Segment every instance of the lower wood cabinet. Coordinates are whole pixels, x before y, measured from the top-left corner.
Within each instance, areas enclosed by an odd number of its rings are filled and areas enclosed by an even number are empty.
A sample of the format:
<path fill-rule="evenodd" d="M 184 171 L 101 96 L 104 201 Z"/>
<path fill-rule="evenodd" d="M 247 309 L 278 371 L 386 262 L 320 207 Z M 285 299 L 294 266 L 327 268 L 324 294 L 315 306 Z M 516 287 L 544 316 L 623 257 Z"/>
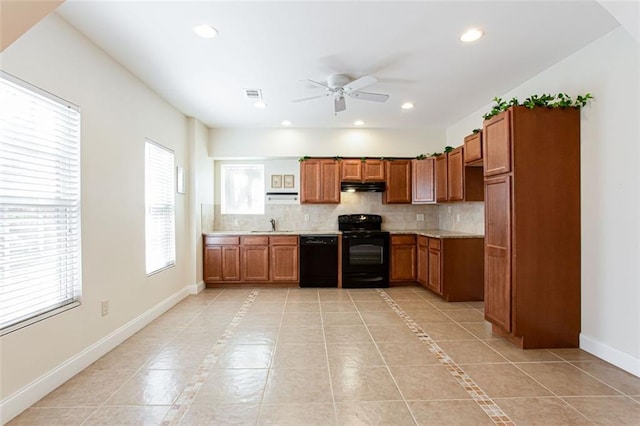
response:
<path fill-rule="evenodd" d="M 419 235 L 421 236 L 417 236 L 417 263 L 416 267 L 417 273 L 417 282 L 425 286 L 427 285 L 428 275 L 428 237 Z"/>
<path fill-rule="evenodd" d="M 440 295 L 443 295 L 442 288 L 442 279 L 441 281 L 442 270 L 441 239 L 432 238 L 428 238 L 428 257 L 427 288 L 435 292 Z"/>
<path fill-rule="evenodd" d="M 282 283 L 294 283 L 299 281 L 298 268 L 298 236 L 266 236 L 262 235 L 248 236 L 214 236 L 204 235 L 204 259 L 203 263 L 205 283 L 211 285 L 238 284 L 246 283 L 257 284 Z"/>
<path fill-rule="evenodd" d="M 412 234 L 406 235 L 399 235 L 391 235 L 390 242 L 390 274 L 389 278 L 390 282 L 416 281 L 416 235 Z"/>

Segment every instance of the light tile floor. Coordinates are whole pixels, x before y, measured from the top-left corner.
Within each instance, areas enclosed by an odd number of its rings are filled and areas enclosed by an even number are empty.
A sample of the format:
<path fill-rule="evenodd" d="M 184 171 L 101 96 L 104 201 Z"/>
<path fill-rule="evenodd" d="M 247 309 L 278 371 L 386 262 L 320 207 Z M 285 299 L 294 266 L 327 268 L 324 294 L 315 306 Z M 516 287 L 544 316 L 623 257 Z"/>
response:
<path fill-rule="evenodd" d="M 13 420 L 10 425 L 83 424 L 87 425 L 162 424 L 205 425 L 209 424 L 370 425 L 451 425 L 517 424 L 522 425 L 582 425 L 587 424 L 640 425 L 640 379 L 578 349 L 536 350 L 521 351 L 492 333 L 490 325 L 483 320 L 483 303 L 447 303 L 419 287 L 399 287 L 382 290 L 292 289 L 209 289 L 185 300 Z"/>

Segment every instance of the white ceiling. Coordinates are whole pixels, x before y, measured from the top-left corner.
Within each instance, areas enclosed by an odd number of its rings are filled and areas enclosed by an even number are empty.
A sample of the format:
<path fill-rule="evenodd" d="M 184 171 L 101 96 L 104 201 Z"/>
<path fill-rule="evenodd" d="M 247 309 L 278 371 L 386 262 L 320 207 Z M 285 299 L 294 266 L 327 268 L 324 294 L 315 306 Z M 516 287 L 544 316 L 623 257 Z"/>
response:
<path fill-rule="evenodd" d="M 292 121 L 294 127 L 351 127 L 355 119 L 365 120 L 367 128 L 405 128 L 444 127 L 465 116 L 616 27 L 618 22 L 595 1 L 428 2 L 300 1 L 221 2 L 68 0 L 56 10 L 65 19 L 178 109 L 214 128 L 253 128 L 278 127 L 283 119 Z M 389 94 L 391 99 L 385 104 L 347 99 L 347 111 L 334 115 L 331 97 L 293 104 L 294 99 L 322 94 L 322 90 L 299 80 L 310 79 L 322 82 L 333 73 L 345 73 L 355 78 L 370 74 L 380 81 L 363 90 Z M 459 33 L 470 27 L 481 27 L 486 34 L 480 41 L 465 45 L 458 40 Z M 243 88 L 261 88 L 267 108 L 258 110 L 243 95 Z M 204 40 L 193 33 L 191 28 L 204 22 L 220 30 L 217 38 Z M 401 110 L 400 105 L 407 101 L 415 102 L 415 108 L 409 111 Z"/>

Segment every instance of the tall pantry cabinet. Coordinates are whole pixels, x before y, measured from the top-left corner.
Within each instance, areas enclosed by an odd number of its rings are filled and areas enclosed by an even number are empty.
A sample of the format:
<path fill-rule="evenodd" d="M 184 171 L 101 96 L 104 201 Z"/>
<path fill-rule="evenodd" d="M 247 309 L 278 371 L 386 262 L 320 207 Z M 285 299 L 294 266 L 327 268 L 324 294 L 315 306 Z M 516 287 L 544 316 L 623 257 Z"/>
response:
<path fill-rule="evenodd" d="M 580 320 L 580 110 L 575 108 L 563 109 L 512 107 L 506 111 L 485 121 L 483 128 L 483 138 L 485 189 L 485 318 L 492 323 L 494 330 L 522 348 L 577 347 L 579 342 Z"/>

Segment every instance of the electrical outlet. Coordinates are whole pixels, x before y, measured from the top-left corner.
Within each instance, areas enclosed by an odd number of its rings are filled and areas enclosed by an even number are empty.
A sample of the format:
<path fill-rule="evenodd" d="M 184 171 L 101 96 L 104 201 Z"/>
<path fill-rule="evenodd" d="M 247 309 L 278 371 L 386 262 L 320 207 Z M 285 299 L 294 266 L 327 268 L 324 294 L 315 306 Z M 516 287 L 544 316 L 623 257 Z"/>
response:
<path fill-rule="evenodd" d="M 424 214 L 416 214 L 416 221 L 424 221 Z"/>
<path fill-rule="evenodd" d="M 310 219 L 309 214 L 304 214 L 304 221 L 308 222 Z"/>
<path fill-rule="evenodd" d="M 102 316 L 104 316 L 108 315 L 109 311 L 109 300 L 103 300 L 101 303 L 101 312 Z"/>

